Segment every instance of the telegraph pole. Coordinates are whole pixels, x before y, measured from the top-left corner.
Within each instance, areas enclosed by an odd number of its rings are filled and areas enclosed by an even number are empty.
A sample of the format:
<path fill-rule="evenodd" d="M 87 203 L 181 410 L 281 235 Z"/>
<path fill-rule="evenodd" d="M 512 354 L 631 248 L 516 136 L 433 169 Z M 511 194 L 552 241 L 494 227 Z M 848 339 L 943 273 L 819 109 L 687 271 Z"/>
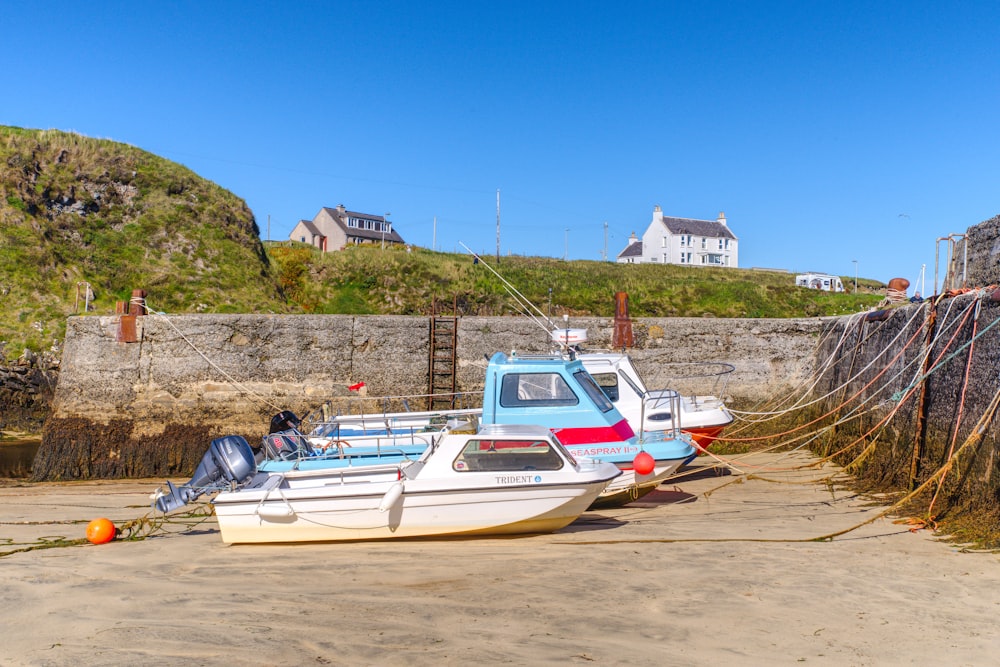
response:
<path fill-rule="evenodd" d="M 500 189 L 497 189 L 496 208 L 496 261 L 499 265 L 500 259 Z"/>

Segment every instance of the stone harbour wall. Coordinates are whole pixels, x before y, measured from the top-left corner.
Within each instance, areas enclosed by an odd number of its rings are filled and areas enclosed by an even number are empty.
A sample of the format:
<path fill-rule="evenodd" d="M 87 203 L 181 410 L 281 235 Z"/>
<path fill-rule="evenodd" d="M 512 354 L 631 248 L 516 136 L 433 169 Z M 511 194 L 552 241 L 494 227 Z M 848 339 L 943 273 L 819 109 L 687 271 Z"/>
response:
<path fill-rule="evenodd" d="M 340 408 L 377 409 L 348 388 L 363 382 L 368 397 L 427 394 L 431 319 L 426 317 L 313 315 L 149 315 L 137 317 L 135 342 L 122 342 L 119 316 L 90 316 L 69 318 L 58 383 L 32 476 L 41 480 L 187 475 L 197 464 L 212 438 L 234 432 L 255 443 L 266 433 L 271 414 L 286 408 L 304 416 L 330 399 Z M 784 319 L 647 318 L 632 321 L 635 346 L 630 352 L 650 385 L 693 392 L 722 394 L 732 405 L 752 405 L 765 396 L 779 394 L 812 374 L 815 346 L 830 318 Z M 497 351 L 546 352 L 552 348 L 546 332 L 524 317 L 464 317 L 458 319 L 456 389 L 474 395 L 481 390 L 488 357 Z M 591 349 L 610 348 L 614 325 L 611 318 L 575 318 L 568 326 L 588 329 Z M 717 384 L 710 378 L 677 378 L 692 371 L 667 365 L 688 362 L 731 363 L 736 369 Z M 412 400 L 411 409 L 423 409 L 420 399 Z"/>

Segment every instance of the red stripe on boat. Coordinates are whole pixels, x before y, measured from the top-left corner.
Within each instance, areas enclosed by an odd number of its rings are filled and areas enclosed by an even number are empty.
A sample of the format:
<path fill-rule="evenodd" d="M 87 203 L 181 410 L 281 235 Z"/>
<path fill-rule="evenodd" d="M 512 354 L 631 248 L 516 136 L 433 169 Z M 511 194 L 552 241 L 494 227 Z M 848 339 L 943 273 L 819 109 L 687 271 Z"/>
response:
<path fill-rule="evenodd" d="M 634 436 L 634 432 L 625 418 L 613 426 L 566 428 L 552 430 L 565 446 L 617 442 L 628 440 Z"/>

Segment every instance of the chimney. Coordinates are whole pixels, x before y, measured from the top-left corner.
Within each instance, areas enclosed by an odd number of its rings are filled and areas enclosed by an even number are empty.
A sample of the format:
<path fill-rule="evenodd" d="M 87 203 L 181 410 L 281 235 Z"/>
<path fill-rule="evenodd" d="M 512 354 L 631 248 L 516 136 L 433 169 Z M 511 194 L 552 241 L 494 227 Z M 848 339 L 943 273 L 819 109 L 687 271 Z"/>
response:
<path fill-rule="evenodd" d="M 345 207 L 341 202 L 335 209 L 341 213 L 343 213 L 346 211 Z"/>
<path fill-rule="evenodd" d="M 653 222 L 661 222 L 662 224 L 663 216 L 662 210 L 659 205 L 655 205 L 653 213 Z"/>
<path fill-rule="evenodd" d="M 628 240 L 628 244 L 629 246 L 635 243 L 639 240 L 634 231 L 633 231 L 630 236 Z"/>
<path fill-rule="evenodd" d="M 720 211 L 717 220 L 717 222 L 725 226 L 727 226 L 727 222 L 725 214 L 723 211 Z"/>

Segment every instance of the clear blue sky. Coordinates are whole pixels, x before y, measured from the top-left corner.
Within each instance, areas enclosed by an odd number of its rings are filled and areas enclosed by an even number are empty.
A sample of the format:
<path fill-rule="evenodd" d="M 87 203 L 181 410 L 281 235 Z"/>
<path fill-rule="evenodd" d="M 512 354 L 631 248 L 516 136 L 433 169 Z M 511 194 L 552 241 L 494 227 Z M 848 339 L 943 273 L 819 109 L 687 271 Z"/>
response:
<path fill-rule="evenodd" d="M 295 222 L 342 203 L 352 210 L 389 216 L 406 241 L 430 248 L 436 226 L 436 248 L 460 251 L 459 241 L 487 254 L 496 252 L 496 190 L 501 190 L 501 252 L 600 260 L 606 244 L 611 259 L 649 224 L 655 204 L 671 216 L 713 219 L 723 210 L 740 242 L 740 266 L 855 274 L 885 281 L 899 275 L 915 283 L 923 263 L 931 292 L 937 239 L 1000 214 L 1000 4 L 993 2 L 465 2 L 249 3 L 243 2 L 3 3 L 0 124 L 65 130 L 125 142 L 184 164 L 247 200 L 265 237 L 286 239 Z"/>

